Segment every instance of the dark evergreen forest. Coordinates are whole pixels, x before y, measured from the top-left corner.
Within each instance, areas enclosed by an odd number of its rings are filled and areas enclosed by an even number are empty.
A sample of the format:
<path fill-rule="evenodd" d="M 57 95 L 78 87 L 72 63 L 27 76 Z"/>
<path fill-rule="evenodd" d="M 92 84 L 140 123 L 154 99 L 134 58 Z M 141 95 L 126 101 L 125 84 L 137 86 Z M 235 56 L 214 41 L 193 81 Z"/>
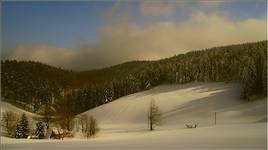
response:
<path fill-rule="evenodd" d="M 164 83 L 169 84 L 181 84 L 194 81 L 209 82 L 233 82 L 241 84 L 241 99 L 247 101 L 255 100 L 257 98 L 266 96 L 267 86 L 267 41 L 260 41 L 262 42 L 249 43 L 217 47 L 201 50 L 192 51 L 185 54 L 181 54 L 168 58 L 155 61 L 134 61 L 121 64 L 106 68 L 87 71 L 74 71 L 61 69 L 37 62 L 29 61 L 1 60 L 1 99 L 24 109 L 34 112 L 39 112 L 40 109 L 49 106 L 57 106 L 67 107 L 72 114 L 77 114 L 100 105 L 110 102 L 120 97 L 141 91 L 143 91 Z"/>

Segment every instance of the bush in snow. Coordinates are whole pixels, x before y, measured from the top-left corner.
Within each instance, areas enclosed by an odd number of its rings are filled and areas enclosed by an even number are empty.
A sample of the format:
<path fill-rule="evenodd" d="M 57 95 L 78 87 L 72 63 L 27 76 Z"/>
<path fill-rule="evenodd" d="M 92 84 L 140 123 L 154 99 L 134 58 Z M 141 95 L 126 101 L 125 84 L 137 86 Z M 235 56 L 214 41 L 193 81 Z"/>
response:
<path fill-rule="evenodd" d="M 44 128 L 45 128 L 42 122 L 41 123 L 40 121 L 36 123 L 36 127 L 35 134 L 39 139 L 43 139 L 45 135 L 44 132 Z"/>
<path fill-rule="evenodd" d="M 29 134 L 29 123 L 28 118 L 27 118 L 25 113 L 23 113 L 19 122 L 16 127 L 15 136 L 15 138 L 27 138 Z"/>

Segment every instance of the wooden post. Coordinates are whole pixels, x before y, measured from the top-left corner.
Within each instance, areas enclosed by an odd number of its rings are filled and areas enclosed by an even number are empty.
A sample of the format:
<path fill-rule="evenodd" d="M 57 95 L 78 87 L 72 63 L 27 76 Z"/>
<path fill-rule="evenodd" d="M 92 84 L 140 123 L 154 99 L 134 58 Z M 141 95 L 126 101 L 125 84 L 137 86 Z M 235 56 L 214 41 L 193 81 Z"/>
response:
<path fill-rule="evenodd" d="M 216 118 L 216 111 L 215 114 L 215 121 L 214 119 L 215 122 L 214 122 L 216 126 L 216 121 L 217 121 Z"/>
<path fill-rule="evenodd" d="M 176 72 L 176 81 L 174 82 L 178 83 L 178 72 Z"/>

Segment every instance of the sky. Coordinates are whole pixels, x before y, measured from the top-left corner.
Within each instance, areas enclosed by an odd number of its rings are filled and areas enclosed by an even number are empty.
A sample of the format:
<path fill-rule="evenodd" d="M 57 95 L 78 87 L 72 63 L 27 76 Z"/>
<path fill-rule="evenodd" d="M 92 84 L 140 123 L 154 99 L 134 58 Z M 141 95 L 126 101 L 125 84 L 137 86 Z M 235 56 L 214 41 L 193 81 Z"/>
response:
<path fill-rule="evenodd" d="M 148 1 L 144 0 L 124 1 L 108 0 L 110 1 L 60 1 L 54 2 L 50 1 L 42 2 L 33 1 L 31 2 L 5 1 L 1 3 L 2 35 L 2 59 L 31 60 L 37 61 L 58 67 L 75 70 L 88 70 L 97 68 L 101 68 L 133 60 L 154 60 L 172 56 L 190 51 L 224 45 L 258 41 L 267 39 L 266 35 L 267 31 L 267 0 L 204 0 L 200 1 L 196 0 L 188 0 Z"/>

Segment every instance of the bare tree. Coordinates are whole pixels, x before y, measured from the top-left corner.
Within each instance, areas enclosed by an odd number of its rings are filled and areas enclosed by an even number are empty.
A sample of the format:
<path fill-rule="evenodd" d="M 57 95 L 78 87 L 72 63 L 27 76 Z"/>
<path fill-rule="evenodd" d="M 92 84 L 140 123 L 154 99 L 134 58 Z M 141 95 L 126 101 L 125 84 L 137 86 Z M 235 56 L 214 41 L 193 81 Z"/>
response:
<path fill-rule="evenodd" d="M 97 122 L 95 118 L 91 116 L 89 119 L 90 123 L 89 124 L 89 135 L 90 137 L 95 135 L 98 130 L 98 127 Z"/>
<path fill-rule="evenodd" d="M 54 105 L 55 110 L 56 122 L 60 125 L 62 129 L 67 129 L 65 130 L 71 131 L 73 128 L 74 124 L 74 120 L 73 120 L 75 116 L 73 105 L 74 100 L 70 98 L 72 98 L 71 95 L 67 97 L 64 97 L 58 100 Z"/>
<path fill-rule="evenodd" d="M 49 128 L 51 123 L 55 121 L 55 116 L 54 118 L 55 112 L 55 110 L 51 104 L 46 104 L 44 105 L 43 106 L 39 108 L 38 113 L 42 115 L 42 117 L 38 117 L 37 120 L 39 120 L 45 123 L 47 131 Z"/>
<path fill-rule="evenodd" d="M 156 105 L 154 100 L 152 99 L 150 103 L 150 105 L 148 115 L 148 123 L 150 131 L 154 130 L 154 128 L 156 125 L 160 125 L 160 115 L 158 107 Z"/>
<path fill-rule="evenodd" d="M 88 115 L 84 114 L 80 114 L 82 115 L 79 115 L 79 123 L 81 126 L 81 130 L 84 135 L 86 132 L 86 125 L 88 122 Z"/>
<path fill-rule="evenodd" d="M 82 131 L 83 135 L 88 138 L 93 136 L 96 135 L 97 131 L 98 133 L 98 127 L 96 119 L 94 117 L 86 115 L 87 114 L 84 114 L 80 116 L 80 124 L 81 122 Z"/>
<path fill-rule="evenodd" d="M 11 111 L 5 111 L 4 113 L 3 111 L 2 118 L 2 125 L 6 131 L 8 136 L 13 137 L 15 136 L 16 127 L 18 123 L 19 119 L 18 115 L 15 113 Z"/>

